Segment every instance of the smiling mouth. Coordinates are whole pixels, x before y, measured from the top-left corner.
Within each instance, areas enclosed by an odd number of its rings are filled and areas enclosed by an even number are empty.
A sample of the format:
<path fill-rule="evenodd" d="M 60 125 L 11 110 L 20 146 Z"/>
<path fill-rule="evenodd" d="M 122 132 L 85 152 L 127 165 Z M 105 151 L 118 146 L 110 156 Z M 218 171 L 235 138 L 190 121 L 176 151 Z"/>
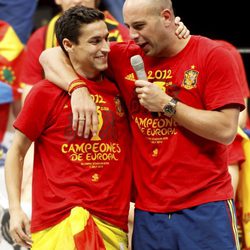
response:
<path fill-rule="evenodd" d="M 108 57 L 104 55 L 100 55 L 102 56 L 97 56 L 94 58 L 101 59 L 106 59 Z"/>
<path fill-rule="evenodd" d="M 108 59 L 107 56 L 97 56 L 99 57 L 95 57 L 95 59 L 103 63 L 106 63 Z"/>

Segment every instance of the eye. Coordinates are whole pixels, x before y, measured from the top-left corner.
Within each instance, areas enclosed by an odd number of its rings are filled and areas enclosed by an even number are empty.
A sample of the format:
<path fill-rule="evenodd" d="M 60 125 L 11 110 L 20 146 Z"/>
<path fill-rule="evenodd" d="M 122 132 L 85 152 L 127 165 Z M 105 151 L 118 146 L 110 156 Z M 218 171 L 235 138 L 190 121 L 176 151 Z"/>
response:
<path fill-rule="evenodd" d="M 103 40 L 100 38 L 96 38 L 91 40 L 90 39 L 90 43 L 94 45 L 98 44 Z"/>
<path fill-rule="evenodd" d="M 132 26 L 134 27 L 133 28 L 136 30 L 142 30 L 145 26 L 145 24 L 136 24 Z"/>

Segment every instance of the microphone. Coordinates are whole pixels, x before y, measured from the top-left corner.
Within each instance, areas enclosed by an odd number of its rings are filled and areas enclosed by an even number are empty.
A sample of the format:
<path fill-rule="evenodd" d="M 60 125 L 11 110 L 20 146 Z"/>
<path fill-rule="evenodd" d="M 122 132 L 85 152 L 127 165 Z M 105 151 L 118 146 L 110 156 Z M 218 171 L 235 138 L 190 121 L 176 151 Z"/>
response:
<path fill-rule="evenodd" d="M 148 81 L 144 66 L 144 63 L 142 57 L 139 55 L 135 55 L 130 58 L 131 65 L 133 68 L 136 74 L 138 79 L 140 80 L 144 80 Z"/>
<path fill-rule="evenodd" d="M 143 80 L 148 81 L 144 66 L 144 63 L 142 57 L 139 55 L 134 55 L 136 56 L 132 56 L 130 59 L 131 66 L 132 66 L 135 72 L 138 79 L 139 80 Z M 151 114 L 154 118 L 158 117 L 158 113 L 156 112 L 151 112 Z"/>

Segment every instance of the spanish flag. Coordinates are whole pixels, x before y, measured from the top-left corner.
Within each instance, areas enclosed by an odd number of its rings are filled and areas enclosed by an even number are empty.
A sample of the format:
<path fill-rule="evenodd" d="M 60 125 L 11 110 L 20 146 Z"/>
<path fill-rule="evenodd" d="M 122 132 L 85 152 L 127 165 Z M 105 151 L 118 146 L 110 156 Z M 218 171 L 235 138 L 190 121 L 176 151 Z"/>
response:
<path fill-rule="evenodd" d="M 245 161 L 242 163 L 240 173 L 240 179 L 237 192 L 239 203 L 240 209 L 242 209 L 242 215 L 243 237 L 243 246 L 245 250 L 250 250 L 250 140 L 248 136 L 239 128 L 238 130 L 238 134 L 242 137 L 242 145 L 244 150 L 245 156 Z"/>
<path fill-rule="evenodd" d="M 7 126 L 9 110 L 9 103 L 10 103 L 21 98 L 21 85 L 19 80 L 19 76 L 21 69 L 22 61 L 24 54 L 24 47 L 12 27 L 4 21 L 0 20 L 0 94 L 1 92 L 0 99 L 0 143 L 2 140 Z"/>
<path fill-rule="evenodd" d="M 71 211 L 70 215 L 65 219 L 58 224 L 50 228 L 32 234 L 33 245 L 32 246 L 32 250 L 63 250 L 61 249 L 70 250 L 104 250 L 106 249 L 100 232 L 92 217 L 89 212 L 81 207 L 74 207 Z"/>
<path fill-rule="evenodd" d="M 23 55 L 24 57 L 24 46 L 20 40 L 11 26 L 4 21 L 0 20 L 0 81 L 10 85 L 13 91 L 13 97 L 12 95 L 13 100 L 19 99 L 21 95 L 21 85 L 19 81 L 19 75 L 21 70 Z"/>

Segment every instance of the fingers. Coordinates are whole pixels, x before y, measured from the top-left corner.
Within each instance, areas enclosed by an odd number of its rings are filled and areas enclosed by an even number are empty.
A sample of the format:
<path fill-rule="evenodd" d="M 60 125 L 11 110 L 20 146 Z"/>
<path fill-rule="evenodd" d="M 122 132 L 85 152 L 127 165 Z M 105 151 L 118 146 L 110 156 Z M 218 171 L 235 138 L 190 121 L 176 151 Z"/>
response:
<path fill-rule="evenodd" d="M 188 37 L 190 34 L 190 32 L 187 28 L 183 23 L 184 22 L 179 22 L 179 25 L 177 29 L 176 30 L 176 34 L 180 40 L 181 39 L 184 38 L 184 39 Z"/>
<path fill-rule="evenodd" d="M 181 20 L 181 19 L 178 15 L 175 19 L 175 23 L 177 27 L 176 32 L 175 30 L 175 34 L 179 37 L 177 38 L 181 39 L 189 37 L 190 33 L 190 31 L 188 29 Z"/>
<path fill-rule="evenodd" d="M 86 113 L 85 121 L 84 138 L 88 138 L 90 134 L 91 131 L 92 135 L 92 136 L 96 136 L 98 131 L 98 124 L 99 124 L 97 112 L 92 112 L 94 113 Z"/>
<path fill-rule="evenodd" d="M 145 98 L 146 98 L 146 94 L 144 93 L 139 94 L 137 95 L 139 100 L 141 100 Z"/>
<path fill-rule="evenodd" d="M 21 210 L 18 208 L 14 208 L 16 209 L 12 209 L 10 213 L 8 229 L 8 233 L 11 239 L 11 244 L 14 242 L 16 244 L 23 246 L 27 248 L 30 248 L 32 244 L 32 240 L 30 234 L 30 224 L 29 219 L 25 213 Z"/>
<path fill-rule="evenodd" d="M 76 131 L 78 126 L 78 115 L 79 115 L 77 110 L 73 110 L 72 112 L 73 114 L 72 127 L 73 131 Z"/>
<path fill-rule="evenodd" d="M 82 136 L 84 128 L 86 122 L 86 118 L 87 116 L 84 111 L 74 110 L 72 111 L 73 115 L 72 126 L 73 131 L 77 131 L 77 135 L 80 136 Z"/>
<path fill-rule="evenodd" d="M 28 217 L 25 221 L 24 219 L 24 224 L 25 232 L 27 233 L 24 235 L 29 237 L 27 239 L 25 238 L 26 241 L 30 241 L 31 239 L 30 234 L 31 236 L 30 229 L 30 223 Z"/>
<path fill-rule="evenodd" d="M 78 119 L 78 133 L 77 131 L 78 136 L 82 136 L 83 132 L 83 131 L 85 124 L 86 119 L 85 116 L 81 115 L 80 115 Z"/>
<path fill-rule="evenodd" d="M 149 86 L 151 83 L 147 81 L 141 80 L 136 80 L 135 82 L 135 86 L 138 87 L 142 87 Z"/>
<path fill-rule="evenodd" d="M 88 138 L 90 134 L 91 124 L 91 118 L 93 114 L 87 113 L 86 112 L 85 122 L 84 137 L 84 138 Z"/>
<path fill-rule="evenodd" d="M 184 24 L 184 23 L 180 21 L 178 25 L 179 25 L 176 30 L 175 32 L 179 39 L 187 38 L 190 34 L 190 32 Z"/>
<path fill-rule="evenodd" d="M 91 128 L 93 136 L 96 136 L 98 131 L 98 126 L 99 122 L 97 112 L 94 112 L 92 116 L 92 128 Z"/>
<path fill-rule="evenodd" d="M 97 114 L 95 111 L 94 113 L 88 112 L 87 113 L 83 115 L 82 113 L 80 114 L 79 112 L 75 112 L 74 114 L 73 112 L 73 120 L 72 127 L 74 131 L 77 131 L 77 135 L 80 136 L 82 136 L 84 131 L 84 138 L 88 138 L 90 134 L 91 130 L 92 132 L 92 134 L 97 133 L 98 123 Z M 95 124 L 93 124 L 93 119 L 95 122 Z M 97 119 L 97 123 L 96 121 Z M 93 130 L 92 128 L 93 126 Z"/>
<path fill-rule="evenodd" d="M 175 19 L 175 24 L 178 25 L 179 25 L 181 18 L 178 16 L 176 16 Z"/>
<path fill-rule="evenodd" d="M 84 138 L 88 138 L 90 134 L 91 130 L 93 132 L 91 133 L 96 133 L 98 128 L 98 122 L 96 105 L 92 97 L 87 90 L 88 89 L 83 88 L 79 88 L 74 91 L 71 96 L 71 104 L 73 116 L 72 127 L 74 131 L 76 131 L 78 136 L 82 136 L 84 133 Z"/>
<path fill-rule="evenodd" d="M 94 137 L 97 133 L 98 129 L 98 117 L 97 112 L 86 112 L 84 116 L 81 112 L 81 114 L 78 112 L 77 111 L 75 115 L 73 112 L 73 124 L 72 126 L 74 131 L 77 131 L 77 135 L 80 136 L 84 135 L 84 138 L 88 138 L 89 137 L 91 132 Z"/>
<path fill-rule="evenodd" d="M 12 239 L 14 243 L 25 247 L 30 248 L 32 244 L 32 240 L 30 236 L 25 233 L 22 228 L 15 228 L 11 233 Z"/>
<path fill-rule="evenodd" d="M 139 94 L 141 94 L 145 93 L 145 94 L 150 92 L 150 91 L 153 86 L 153 84 L 149 82 L 141 80 L 136 80 L 135 83 L 136 86 L 135 91 L 138 95 L 139 98 Z"/>

